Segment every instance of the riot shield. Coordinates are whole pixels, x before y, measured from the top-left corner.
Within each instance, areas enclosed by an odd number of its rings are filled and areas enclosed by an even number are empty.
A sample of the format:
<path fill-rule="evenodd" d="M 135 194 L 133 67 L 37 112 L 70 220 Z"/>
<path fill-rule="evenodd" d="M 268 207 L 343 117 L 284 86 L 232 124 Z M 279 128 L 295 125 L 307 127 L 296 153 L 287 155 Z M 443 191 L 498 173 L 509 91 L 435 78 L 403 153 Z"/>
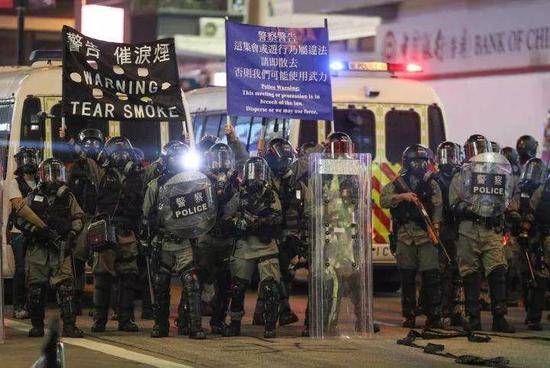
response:
<path fill-rule="evenodd" d="M 202 173 L 197 171 L 185 172 L 176 175 L 171 178 L 159 188 L 158 201 L 158 211 L 162 228 L 174 235 L 184 238 L 196 238 L 205 234 L 212 229 L 215 223 L 217 214 L 217 203 L 213 191 L 211 183 L 207 176 Z"/>
<path fill-rule="evenodd" d="M 334 157 L 330 154 L 310 154 L 310 185 L 312 196 L 310 270 L 310 324 L 310 336 L 320 338 L 340 336 L 344 337 L 365 336 L 373 332 L 372 301 L 371 218 L 370 176 L 371 158 L 368 154 L 345 155 L 341 157 Z"/>
<path fill-rule="evenodd" d="M 489 218 L 502 215 L 510 203 L 513 193 L 513 187 L 512 168 L 508 160 L 502 155 L 498 153 L 482 153 L 471 158 L 467 163 L 463 164 L 461 171 L 461 183 L 460 194 L 462 199 L 471 206 L 471 210 L 480 217 Z"/>

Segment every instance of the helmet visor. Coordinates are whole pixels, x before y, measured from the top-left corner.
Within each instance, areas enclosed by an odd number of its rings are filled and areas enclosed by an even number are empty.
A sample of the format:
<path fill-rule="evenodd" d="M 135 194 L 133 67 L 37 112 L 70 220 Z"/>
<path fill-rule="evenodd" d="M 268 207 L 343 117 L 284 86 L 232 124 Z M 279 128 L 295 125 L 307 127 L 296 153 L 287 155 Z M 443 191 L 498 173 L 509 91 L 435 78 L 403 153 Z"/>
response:
<path fill-rule="evenodd" d="M 489 142 L 488 141 L 478 140 L 479 141 L 475 141 L 467 143 L 464 148 L 465 152 L 466 159 L 468 160 L 473 157 L 479 154 L 484 153 L 490 152 L 492 151 L 492 147 L 491 147 Z"/>
<path fill-rule="evenodd" d="M 546 168 L 542 162 L 529 162 L 526 166 L 520 180 L 525 181 L 529 181 L 534 184 L 538 185 L 544 181 L 546 174 Z"/>
<path fill-rule="evenodd" d="M 53 183 L 66 182 L 66 178 L 65 167 L 62 163 L 54 161 L 55 162 L 50 162 L 40 166 L 39 171 L 39 176 L 40 182 L 45 183 Z"/>
<path fill-rule="evenodd" d="M 249 161 L 245 164 L 244 173 L 244 177 L 245 181 L 258 181 L 267 182 L 271 179 L 270 170 L 267 164 L 263 161 Z"/>
<path fill-rule="evenodd" d="M 233 152 L 229 150 L 220 150 L 222 149 L 213 151 L 211 149 L 207 154 L 206 161 L 207 169 L 212 172 L 218 172 L 223 171 L 227 172 L 235 167 L 235 160 Z"/>
<path fill-rule="evenodd" d="M 460 152 L 457 146 L 452 147 L 443 147 L 437 150 L 437 161 L 439 165 L 460 165 Z"/>

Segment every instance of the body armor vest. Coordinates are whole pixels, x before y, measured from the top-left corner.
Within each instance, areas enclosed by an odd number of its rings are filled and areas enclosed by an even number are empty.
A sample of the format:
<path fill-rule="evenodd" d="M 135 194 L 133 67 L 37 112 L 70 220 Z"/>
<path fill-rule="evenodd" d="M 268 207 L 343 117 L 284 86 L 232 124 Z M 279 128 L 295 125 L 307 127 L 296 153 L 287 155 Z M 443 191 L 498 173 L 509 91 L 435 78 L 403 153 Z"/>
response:
<path fill-rule="evenodd" d="M 413 202 L 401 201 L 396 208 L 391 208 L 390 211 L 393 221 L 398 225 L 409 222 L 413 222 L 425 230 L 426 225 L 420 212 Z M 424 206 L 431 218 L 433 211 L 433 205 L 431 199 L 433 191 L 430 183 L 432 179 L 422 180 L 419 181 L 415 188 L 412 188 L 409 177 L 405 175 L 401 176 L 410 189 L 416 194 Z M 398 180 L 394 181 L 396 193 L 406 193 L 407 189 L 401 187 Z"/>
<path fill-rule="evenodd" d="M 30 197 L 30 207 L 50 228 L 54 230 L 63 238 L 65 238 L 70 230 L 72 221 L 70 213 L 70 189 L 66 186 L 61 186 L 58 190 L 51 203 L 47 193 L 38 188 L 31 192 Z"/>
<path fill-rule="evenodd" d="M 299 231 L 301 227 L 301 223 L 303 219 L 304 201 L 304 196 L 305 194 L 297 182 L 298 187 L 292 185 L 289 179 L 281 179 L 278 193 L 281 201 L 282 213 L 285 229 Z"/>

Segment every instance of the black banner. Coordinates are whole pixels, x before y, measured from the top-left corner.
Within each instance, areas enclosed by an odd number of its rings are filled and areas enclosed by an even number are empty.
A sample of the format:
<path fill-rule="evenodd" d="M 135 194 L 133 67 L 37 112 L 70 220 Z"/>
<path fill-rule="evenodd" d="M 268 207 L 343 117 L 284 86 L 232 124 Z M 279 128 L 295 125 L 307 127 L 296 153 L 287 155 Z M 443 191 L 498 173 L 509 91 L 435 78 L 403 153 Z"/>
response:
<path fill-rule="evenodd" d="M 506 175 L 497 174 L 481 173 L 473 172 L 472 175 L 471 186 L 472 184 L 471 190 L 472 194 L 477 195 L 491 195 L 505 197 L 506 179 Z"/>
<path fill-rule="evenodd" d="M 185 120 L 185 116 L 180 87 L 173 39 L 164 39 L 147 43 L 133 44 L 113 43 L 89 38 L 70 27 L 63 26 L 63 114 L 67 117 L 74 116 L 112 120 L 149 120 L 154 121 Z"/>

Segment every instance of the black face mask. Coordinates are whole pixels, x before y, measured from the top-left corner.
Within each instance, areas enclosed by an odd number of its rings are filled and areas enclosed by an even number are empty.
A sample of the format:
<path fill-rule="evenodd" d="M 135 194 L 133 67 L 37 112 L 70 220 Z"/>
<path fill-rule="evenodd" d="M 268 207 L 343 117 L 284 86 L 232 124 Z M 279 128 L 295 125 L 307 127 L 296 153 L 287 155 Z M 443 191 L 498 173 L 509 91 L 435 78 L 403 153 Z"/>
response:
<path fill-rule="evenodd" d="M 428 162 L 425 160 L 423 160 L 414 159 L 409 163 L 409 167 L 408 172 L 412 175 L 421 178 L 426 174 L 428 167 Z"/>
<path fill-rule="evenodd" d="M 439 168 L 441 173 L 447 176 L 451 176 L 456 172 L 457 166 L 449 164 L 443 164 L 445 165 L 440 165 L 440 167 Z"/>
<path fill-rule="evenodd" d="M 245 184 L 247 193 L 250 194 L 254 194 L 259 195 L 263 189 L 265 184 L 261 181 L 247 181 Z"/>
<path fill-rule="evenodd" d="M 44 182 L 40 184 L 42 189 L 47 195 L 55 195 L 61 186 L 62 184 L 58 182 Z"/>
<path fill-rule="evenodd" d="M 24 174 L 35 176 L 37 172 L 37 167 L 34 165 L 25 165 L 21 167 L 21 172 Z"/>

